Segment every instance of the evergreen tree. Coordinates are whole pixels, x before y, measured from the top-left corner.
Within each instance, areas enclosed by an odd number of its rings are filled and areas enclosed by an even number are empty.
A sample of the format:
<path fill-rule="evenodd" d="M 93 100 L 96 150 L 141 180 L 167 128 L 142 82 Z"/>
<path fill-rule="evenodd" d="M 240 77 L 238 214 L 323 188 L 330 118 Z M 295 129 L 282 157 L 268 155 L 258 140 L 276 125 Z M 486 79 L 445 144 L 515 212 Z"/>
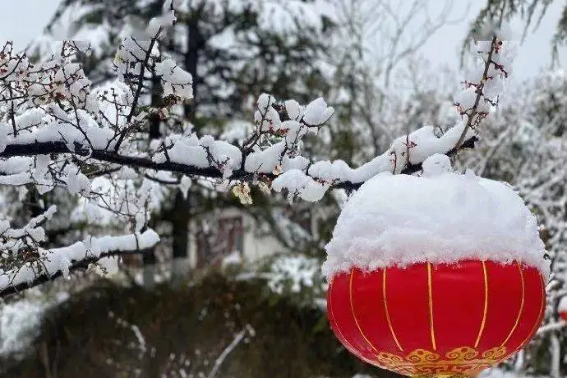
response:
<path fill-rule="evenodd" d="M 223 138 L 231 138 L 235 130 L 252 127 L 249 122 L 239 120 L 250 119 L 256 94 L 269 91 L 280 98 L 307 100 L 308 95 L 321 94 L 326 90 L 320 62 L 328 46 L 325 42 L 333 27 L 330 11 L 325 14 L 326 1 L 289 1 L 282 4 L 270 1 L 207 1 L 180 1 L 176 11 L 177 21 L 173 29 L 169 30 L 160 52 L 165 57 L 173 57 L 193 78 L 193 100 L 179 109 L 178 124 L 167 125 L 159 121 L 159 111 L 148 127 L 151 140 L 168 134 L 167 126 L 183 131 L 191 129 L 201 135 L 208 134 Z M 125 34 L 132 33 L 142 36 L 144 28 L 150 19 L 160 13 L 163 1 L 113 1 L 67 0 L 61 3 L 45 35 L 32 46 L 32 50 L 45 53 L 51 39 L 73 39 L 90 42 L 93 54 L 84 57 L 85 71 L 100 85 L 114 76 L 114 47 Z M 165 197 L 161 219 L 171 221 L 171 227 L 173 257 L 186 257 L 188 248 L 188 225 L 191 220 L 198 224 L 220 208 L 239 205 L 232 196 L 217 195 L 207 182 L 196 180 L 185 193 L 175 188 Z M 269 224 L 287 248 L 305 248 L 304 243 L 296 244 L 304 239 L 306 232 L 300 233 L 295 221 L 290 221 L 282 228 L 278 219 L 305 217 L 284 203 L 277 206 L 271 201 L 264 207 L 245 208 L 260 224 Z M 151 71 L 146 77 L 148 94 L 145 102 L 158 111 L 161 106 L 158 88 L 154 88 Z M 206 265 L 211 256 L 207 248 L 199 248 L 198 265 Z M 202 228 L 195 232 L 205 233 Z"/>

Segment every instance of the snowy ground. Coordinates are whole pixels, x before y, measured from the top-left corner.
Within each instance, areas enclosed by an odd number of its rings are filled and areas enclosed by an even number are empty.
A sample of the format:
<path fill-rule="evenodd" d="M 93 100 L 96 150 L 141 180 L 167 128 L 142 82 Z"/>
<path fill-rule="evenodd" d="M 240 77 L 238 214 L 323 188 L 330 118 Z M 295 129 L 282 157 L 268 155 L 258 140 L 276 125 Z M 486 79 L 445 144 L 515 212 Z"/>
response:
<path fill-rule="evenodd" d="M 52 306 L 59 304 L 66 300 L 69 295 L 65 292 L 61 292 L 51 299 L 38 295 L 28 295 L 22 299 L 8 303 L 0 303 L 0 356 L 11 356 L 17 358 L 23 356 L 26 350 L 37 335 L 39 325 L 40 325 L 44 312 Z"/>

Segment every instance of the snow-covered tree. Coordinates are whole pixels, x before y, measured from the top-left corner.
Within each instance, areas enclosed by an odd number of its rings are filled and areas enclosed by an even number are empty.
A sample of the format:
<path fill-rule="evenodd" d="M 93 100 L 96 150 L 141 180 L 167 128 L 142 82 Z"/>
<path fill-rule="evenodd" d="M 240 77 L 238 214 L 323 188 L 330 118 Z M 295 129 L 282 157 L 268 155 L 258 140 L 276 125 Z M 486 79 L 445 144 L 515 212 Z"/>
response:
<path fill-rule="evenodd" d="M 564 162 L 567 158 L 567 142 L 565 130 L 566 115 L 565 110 L 567 95 L 567 79 L 563 70 L 553 71 L 522 85 L 491 121 L 486 123 L 483 141 L 478 148 L 466 156 L 463 162 L 481 175 L 507 181 L 517 189 L 539 219 L 542 228 L 540 234 L 546 244 L 548 253 L 551 260 L 552 275 L 547 288 L 547 303 L 545 320 L 532 346 L 519 354 L 515 361 L 515 369 L 533 375 L 546 375 L 558 378 L 565 369 L 565 362 L 560 358 L 566 345 L 564 338 L 564 324 L 559 313 L 565 310 L 566 284 L 567 231 L 567 199 L 565 188 L 567 177 Z"/>
<path fill-rule="evenodd" d="M 429 68 L 422 49 L 425 42 L 443 26 L 451 22 L 452 5 L 447 1 L 439 15 L 433 17 L 428 13 L 427 4 L 417 1 L 411 2 L 407 8 L 394 1 L 336 0 L 337 6 L 336 18 L 337 22 L 333 58 L 337 63 L 329 66 L 333 83 L 329 95 L 329 101 L 337 109 L 339 121 L 331 123 L 329 131 L 331 138 L 339 145 L 335 147 L 337 156 L 350 163 L 362 163 L 388 147 L 395 135 L 409 131 L 418 125 L 430 124 L 445 126 L 449 117 L 453 123 L 456 119 L 447 83 L 448 72 L 438 69 L 434 71 Z M 352 124 L 351 128 L 342 127 L 344 123 Z M 437 80 L 431 81 L 432 75 Z"/>
<path fill-rule="evenodd" d="M 315 159 L 340 159 L 351 165 L 360 165 L 388 148 L 396 135 L 404 134 L 422 125 L 435 125 L 443 129 L 453 124 L 459 116 L 454 110 L 452 95 L 456 83 L 450 72 L 429 67 L 425 57 L 424 44 L 445 24 L 454 22 L 452 14 L 457 13 L 450 2 L 446 2 L 439 15 L 431 16 L 425 3 L 413 0 L 407 7 L 393 0 L 333 0 L 335 22 L 331 35 L 331 53 L 323 58 L 324 73 L 329 86 L 325 99 L 335 108 L 335 115 L 324 129 L 320 130 L 317 138 L 309 138 L 304 148 Z M 302 216 L 295 216 L 296 224 L 308 218 L 305 236 L 305 248 L 290 248 L 323 256 L 323 247 L 329 239 L 340 209 L 346 197 L 344 192 L 335 191 L 332 196 L 326 196 L 315 206 L 301 202 L 295 205 L 293 210 Z"/>
<path fill-rule="evenodd" d="M 160 53 L 173 59 L 193 77 L 193 100 L 180 107 L 178 120 L 171 125 L 156 119 L 153 135 L 166 136 L 172 126 L 178 133 L 190 128 L 199 135 L 209 134 L 232 142 L 253 126 L 247 114 L 253 112 L 254 97 L 265 90 L 280 98 L 295 98 L 304 102 L 315 93 L 319 96 L 324 84 L 319 60 L 329 45 L 325 42 L 332 27 L 332 15 L 328 0 L 283 2 L 269 1 L 182 1 L 177 8 L 177 21 L 167 32 L 159 47 Z M 149 38 L 144 29 L 149 20 L 159 14 L 162 1 L 114 1 L 68 0 L 61 3 L 45 35 L 33 43 L 30 50 L 41 55 L 50 52 L 53 40 L 70 39 L 90 42 L 92 49 L 82 60 L 84 69 L 95 85 L 106 82 L 114 76 L 114 47 L 126 35 L 132 34 L 142 38 Z M 187 225 L 190 220 L 199 228 L 192 232 L 201 235 L 214 234 L 214 222 L 207 222 L 216 209 L 237 205 L 232 199 L 218 194 L 206 181 L 195 180 L 190 187 L 184 186 L 184 194 L 174 185 L 162 195 L 161 214 L 154 214 L 154 221 L 171 234 L 173 257 L 183 257 L 188 252 Z M 275 203 L 273 199 L 268 198 L 270 206 L 256 206 L 247 210 L 259 221 L 270 225 L 275 236 L 287 247 L 300 250 L 302 237 L 297 237 L 299 226 L 289 218 L 290 206 Z M 198 249 L 198 264 L 205 264 L 212 256 L 207 247 Z M 148 87 L 155 87 L 159 93 L 159 84 L 150 66 L 146 74 Z M 155 95 L 142 101 L 158 106 L 161 97 Z M 277 219 L 285 219 L 288 226 L 281 227 Z M 143 90 L 143 96 L 151 96 Z"/>
<path fill-rule="evenodd" d="M 76 198 L 82 211 L 119 220 L 122 226 L 120 235 L 93 235 L 57 248 L 44 248 L 46 225 L 58 210 L 52 206 L 18 227 L 6 218 L 0 224 L 2 258 L 0 287 L 5 295 L 33 286 L 87 265 L 105 256 L 127 253 L 153 247 L 159 242 L 159 235 L 149 227 L 151 211 L 163 192 L 162 184 L 176 181 L 172 174 L 193 178 L 208 179 L 218 190 L 231 187 L 243 202 L 250 202 L 250 185 L 269 193 L 285 191 L 290 199 L 318 201 L 330 190 L 339 188 L 353 190 L 370 178 L 382 172 L 409 174 L 420 172 L 422 161 L 436 152 L 454 156 L 460 149 L 473 146 L 481 123 L 496 103 L 506 77 L 509 60 L 508 43 L 495 36 L 475 44 L 479 59 L 479 69 L 467 77 L 466 87 L 455 99 L 461 120 L 443 133 L 429 125 L 395 139 L 386 151 L 356 169 L 342 161 L 316 160 L 304 153 L 302 142 L 306 135 L 324 128 L 334 112 L 321 97 L 303 106 L 293 99 L 278 103 L 272 95 L 261 94 L 256 101 L 253 127 L 231 142 L 209 135 L 196 134 L 192 128 L 174 129 L 148 142 L 146 127 L 157 115 L 166 125 L 174 125 L 183 115 L 183 106 L 193 98 L 193 77 L 169 56 L 160 53 L 160 47 L 168 41 L 168 31 L 176 22 L 175 3 L 169 0 L 162 7 L 162 13 L 150 21 L 141 39 L 137 33 L 124 36 L 113 61 L 118 79 L 98 87 L 92 85 L 78 61 L 78 55 L 88 53 L 86 43 L 62 42 L 49 59 L 33 64 L 25 55 L 14 52 L 8 43 L 0 52 L 0 94 L 2 107 L 0 129 L 0 184 L 13 187 L 34 186 L 40 195 L 60 187 Z M 148 71 L 154 73 L 163 103 L 144 103 L 143 95 Z"/>

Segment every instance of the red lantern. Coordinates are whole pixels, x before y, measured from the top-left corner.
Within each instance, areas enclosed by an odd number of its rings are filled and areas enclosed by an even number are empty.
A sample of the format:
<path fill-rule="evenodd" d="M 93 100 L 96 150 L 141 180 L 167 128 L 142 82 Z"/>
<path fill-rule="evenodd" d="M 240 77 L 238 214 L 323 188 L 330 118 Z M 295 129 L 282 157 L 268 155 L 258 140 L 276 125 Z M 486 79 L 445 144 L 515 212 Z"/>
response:
<path fill-rule="evenodd" d="M 489 261 L 477 261 L 470 260 L 452 264 L 441 264 L 419 263 L 403 268 L 393 267 L 367 272 L 354 268 L 349 272 L 335 275 L 330 282 L 327 301 L 328 315 L 332 329 L 339 340 L 349 351 L 370 364 L 405 375 L 445 376 L 464 375 L 474 376 L 479 372 L 504 360 L 527 344 L 535 333 L 542 320 L 545 304 L 544 279 L 539 269 L 518 263 L 505 264 Z"/>

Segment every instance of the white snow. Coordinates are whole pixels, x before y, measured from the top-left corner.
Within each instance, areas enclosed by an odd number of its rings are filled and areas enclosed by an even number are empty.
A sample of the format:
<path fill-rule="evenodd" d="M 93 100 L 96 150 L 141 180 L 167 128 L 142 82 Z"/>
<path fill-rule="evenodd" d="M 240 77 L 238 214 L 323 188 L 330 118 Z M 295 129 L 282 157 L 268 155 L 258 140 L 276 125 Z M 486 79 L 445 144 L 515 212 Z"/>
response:
<path fill-rule="evenodd" d="M 114 251 L 120 251 L 124 253 L 137 251 L 153 247 L 159 242 L 159 237 L 155 231 L 148 229 L 143 233 L 139 233 L 127 235 L 115 236 L 92 237 L 83 242 L 80 241 L 68 246 L 46 250 L 40 248 L 38 252 L 41 263 L 40 271 L 50 276 L 62 271 L 64 276 L 68 276 L 69 270 L 73 261 L 81 261 L 89 257 L 103 257 Z M 33 281 L 37 277 L 38 271 L 38 267 L 29 261 L 22 266 L 11 270 L 6 271 L 0 268 L 0 290 L 11 286 Z"/>
<path fill-rule="evenodd" d="M 29 352 L 29 348 L 39 333 L 44 313 L 51 308 L 66 301 L 69 297 L 69 293 L 65 291 L 61 291 L 47 297 L 38 292 L 33 292 L 21 299 L 7 303 L 5 302 L 0 302 L 0 356 L 9 357 L 19 359 L 25 357 Z"/>
<path fill-rule="evenodd" d="M 405 266 L 418 262 L 452 263 L 468 259 L 490 260 L 505 263 L 518 261 L 537 268 L 547 276 L 549 268 L 548 262 L 544 259 L 545 247 L 539 236 L 536 218 L 510 186 L 504 183 L 481 178 L 470 171 L 464 174 L 447 172 L 448 158 L 437 155 L 425 161 L 423 176 L 395 175 L 388 172 L 379 175 L 366 182 L 346 203 L 339 217 L 331 240 L 326 246 L 328 257 L 322 269 L 329 279 L 336 273 L 356 267 L 366 270 L 395 266 Z"/>
<path fill-rule="evenodd" d="M 167 59 L 162 62 L 156 64 L 156 74 L 162 76 L 164 83 L 163 97 L 166 97 L 170 95 L 175 95 L 180 97 L 185 100 L 193 99 L 192 80 L 192 76 L 176 64 L 174 60 L 170 59 Z"/>
<path fill-rule="evenodd" d="M 327 122 L 334 112 L 334 109 L 331 107 L 327 107 L 327 105 L 323 98 L 318 98 L 306 106 L 303 117 L 304 121 L 309 125 L 315 126 L 322 125 Z M 292 114 L 296 114 L 299 109 L 292 105 Z M 286 104 L 286 109 L 290 107 Z"/>
<path fill-rule="evenodd" d="M 299 293 L 304 288 L 310 288 L 314 286 L 316 282 L 319 283 L 317 276 L 320 271 L 318 259 L 305 257 L 307 256 L 298 255 L 296 256 L 282 256 L 275 259 L 271 265 L 267 284 L 271 291 L 278 294 L 283 294 L 288 284 L 292 293 Z"/>
<path fill-rule="evenodd" d="M 20 357 L 29 345 L 32 343 L 38 332 L 38 328 L 41 323 L 42 316 L 48 304 L 43 301 L 30 299 L 19 300 L 11 303 L 0 303 L 0 355 L 5 356 L 9 356 Z"/>
<path fill-rule="evenodd" d="M 557 309 L 559 313 L 567 312 L 567 296 L 563 296 L 559 301 L 558 305 L 558 309 Z"/>
<path fill-rule="evenodd" d="M 241 253 L 239 251 L 235 250 L 236 251 L 233 251 L 228 255 L 222 259 L 221 265 L 224 269 L 225 268 L 229 266 L 237 266 L 241 265 L 243 261 Z"/>

